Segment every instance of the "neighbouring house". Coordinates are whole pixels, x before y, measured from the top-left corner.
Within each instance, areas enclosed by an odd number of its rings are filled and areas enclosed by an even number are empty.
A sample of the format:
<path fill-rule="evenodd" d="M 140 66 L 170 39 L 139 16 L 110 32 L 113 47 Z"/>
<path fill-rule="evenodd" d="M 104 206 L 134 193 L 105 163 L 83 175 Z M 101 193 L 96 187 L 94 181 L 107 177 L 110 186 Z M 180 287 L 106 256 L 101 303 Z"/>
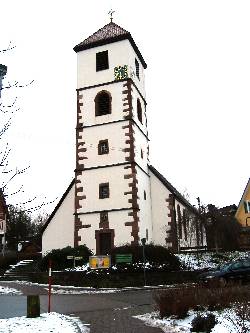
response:
<path fill-rule="evenodd" d="M 249 249 L 250 247 L 250 179 L 249 177 L 247 184 L 243 193 L 236 212 L 235 216 L 241 226 L 240 241 L 240 247 L 243 249 Z"/>
<path fill-rule="evenodd" d="M 0 190 L 0 249 L 1 251 L 4 249 L 5 243 L 6 225 L 8 213 L 8 211 L 4 195 L 1 189 Z"/>
<path fill-rule="evenodd" d="M 127 243 L 137 245 L 143 237 L 149 242 L 165 246 L 176 252 L 184 249 L 206 247 L 205 229 L 198 212 L 149 162 L 149 141 L 147 125 L 147 106 L 145 88 L 145 71 L 147 65 L 130 33 L 113 22 L 111 22 L 74 47 L 77 57 L 77 108 L 76 141 L 76 159 L 75 176 L 43 228 L 42 243 L 43 254 L 53 249 L 68 246 L 74 247 L 85 244 L 96 254 L 108 254 L 112 247 Z"/>

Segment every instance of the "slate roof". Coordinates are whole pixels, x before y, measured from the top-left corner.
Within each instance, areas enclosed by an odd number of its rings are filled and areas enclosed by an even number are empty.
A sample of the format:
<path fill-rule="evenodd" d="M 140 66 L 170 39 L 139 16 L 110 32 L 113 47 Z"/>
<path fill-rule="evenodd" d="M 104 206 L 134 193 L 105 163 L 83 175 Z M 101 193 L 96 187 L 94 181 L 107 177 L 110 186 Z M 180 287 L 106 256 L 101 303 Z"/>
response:
<path fill-rule="evenodd" d="M 115 42 L 127 39 L 129 40 L 144 68 L 148 68 L 141 54 L 130 33 L 115 23 L 114 22 L 110 22 L 80 43 L 78 44 L 73 48 L 75 52 L 77 52 L 95 47 Z"/>

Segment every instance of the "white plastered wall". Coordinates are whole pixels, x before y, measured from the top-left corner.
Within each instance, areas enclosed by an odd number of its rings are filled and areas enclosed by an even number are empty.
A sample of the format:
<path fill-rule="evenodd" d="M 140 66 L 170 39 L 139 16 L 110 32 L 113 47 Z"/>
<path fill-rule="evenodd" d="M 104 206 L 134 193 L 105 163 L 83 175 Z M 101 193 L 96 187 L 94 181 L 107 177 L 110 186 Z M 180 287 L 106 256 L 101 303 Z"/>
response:
<path fill-rule="evenodd" d="M 125 170 L 123 165 L 121 166 L 117 166 L 101 168 L 97 169 L 85 170 L 79 178 L 81 181 L 80 187 L 81 185 L 83 188 L 83 192 L 78 195 L 85 195 L 86 199 L 80 200 L 80 204 L 83 208 L 78 209 L 78 213 L 86 212 L 99 211 L 114 209 L 129 208 L 130 204 L 128 203 L 129 195 L 124 195 L 124 193 L 130 190 L 129 185 L 128 187 L 129 180 L 124 178 L 124 174 L 128 174 L 132 171 L 129 169 Z M 101 199 L 99 197 L 99 184 L 103 183 L 109 183 L 109 198 Z"/>
<path fill-rule="evenodd" d="M 93 167 L 98 166 L 110 165 L 120 163 L 124 163 L 126 154 L 123 150 L 125 147 L 125 131 L 122 127 L 126 125 L 126 121 L 121 123 L 108 124 L 104 126 L 85 128 L 83 132 L 81 141 L 85 143 L 84 146 L 87 150 L 83 155 L 89 157 L 83 161 L 85 168 Z M 98 145 L 100 140 L 108 139 L 109 150 L 109 154 L 98 154 Z M 81 153 L 78 155 L 81 156 Z"/>
<path fill-rule="evenodd" d="M 151 189 L 151 199 L 152 219 L 153 239 L 153 243 L 164 246 L 168 245 L 171 246 L 171 244 L 166 244 L 166 240 L 165 240 L 167 236 L 166 232 L 171 229 L 168 223 L 170 222 L 170 218 L 168 216 L 169 213 L 168 204 L 165 199 L 168 199 L 170 192 L 154 174 L 149 170 L 150 177 Z"/>
<path fill-rule="evenodd" d="M 119 82 L 92 88 L 81 91 L 83 105 L 81 108 L 81 116 L 83 120 L 82 122 L 83 126 L 87 126 L 106 123 L 123 119 L 123 116 L 128 115 L 122 111 L 126 108 L 124 107 L 123 102 L 124 95 L 122 93 L 122 91 L 127 89 L 123 87 L 124 82 Z M 112 98 L 111 105 L 111 113 L 106 115 L 98 116 L 95 115 L 95 98 L 97 94 L 104 90 L 110 93 Z"/>
<path fill-rule="evenodd" d="M 136 167 L 137 175 L 136 175 L 138 182 L 137 187 L 138 185 L 138 203 L 140 211 L 138 212 L 139 218 L 139 235 L 140 239 L 143 238 L 147 238 L 147 243 L 152 242 L 153 236 L 152 224 L 151 209 L 151 201 L 150 184 L 150 180 L 149 176 L 142 171 L 137 165 Z M 146 199 L 144 199 L 144 190 L 146 194 Z M 147 230 L 148 232 L 145 231 Z"/>
<path fill-rule="evenodd" d="M 77 80 L 77 87 L 78 89 L 91 86 L 98 84 L 114 81 L 114 67 L 128 65 L 129 77 L 133 79 L 144 97 L 145 97 L 144 80 L 144 70 L 142 65 L 133 48 L 128 40 L 124 40 L 105 45 L 96 47 L 78 52 L 77 55 L 77 71 L 78 75 Z M 109 62 L 109 69 L 104 70 L 96 72 L 96 53 L 100 52 L 108 50 Z M 140 66 L 140 79 L 131 73 L 135 73 L 135 57 L 138 61 Z"/>
<path fill-rule="evenodd" d="M 143 100 L 138 92 L 134 86 L 132 84 L 132 89 L 133 91 L 132 96 L 133 94 L 132 104 L 133 114 L 133 118 L 138 126 L 146 135 L 148 134 L 147 127 L 146 108 L 145 104 Z M 142 124 L 139 120 L 137 114 L 137 99 L 141 100 L 140 101 L 141 106 L 142 110 Z"/>
<path fill-rule="evenodd" d="M 74 246 L 74 195 L 75 195 L 74 191 L 75 187 L 73 185 L 72 187 L 53 217 L 44 232 L 42 238 L 42 254 L 44 255 L 54 249 L 58 249 L 63 248 L 67 246 Z"/>
<path fill-rule="evenodd" d="M 132 217 L 128 217 L 128 213 L 133 211 L 131 210 L 125 210 L 123 211 L 118 211 L 108 212 L 109 225 L 109 229 L 115 229 L 114 241 L 114 245 L 117 246 L 123 245 L 127 243 L 130 243 L 133 239 L 131 235 L 131 230 L 132 232 L 131 226 L 125 226 L 125 222 L 132 221 Z M 95 230 L 99 230 L 100 214 L 96 213 L 97 214 L 90 214 L 78 215 L 83 225 L 92 225 L 88 228 L 83 228 L 79 230 L 79 235 L 81 238 L 80 245 L 84 244 L 88 247 L 96 254 L 96 247 Z"/>

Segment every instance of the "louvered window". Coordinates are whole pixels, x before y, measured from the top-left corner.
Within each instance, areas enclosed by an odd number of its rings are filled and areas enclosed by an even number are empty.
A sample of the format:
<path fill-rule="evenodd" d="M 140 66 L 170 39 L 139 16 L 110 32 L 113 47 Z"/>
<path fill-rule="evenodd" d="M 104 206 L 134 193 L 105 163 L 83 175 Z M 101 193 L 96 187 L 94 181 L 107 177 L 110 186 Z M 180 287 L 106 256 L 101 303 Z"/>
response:
<path fill-rule="evenodd" d="M 96 71 L 101 71 L 109 68 L 109 62 L 108 55 L 108 51 L 104 51 L 102 52 L 96 53 Z"/>
<path fill-rule="evenodd" d="M 100 116 L 105 115 L 111 113 L 111 97 L 109 93 L 105 91 L 100 91 L 102 92 L 98 93 L 95 99 L 95 110 L 96 116 Z"/>
<path fill-rule="evenodd" d="M 139 64 L 138 60 L 135 58 L 135 65 L 136 71 L 136 75 L 138 78 L 139 79 L 140 79 L 140 75 Z"/>
<path fill-rule="evenodd" d="M 142 124 L 142 111 L 141 104 L 139 99 L 137 99 L 137 115 L 138 119 Z"/>

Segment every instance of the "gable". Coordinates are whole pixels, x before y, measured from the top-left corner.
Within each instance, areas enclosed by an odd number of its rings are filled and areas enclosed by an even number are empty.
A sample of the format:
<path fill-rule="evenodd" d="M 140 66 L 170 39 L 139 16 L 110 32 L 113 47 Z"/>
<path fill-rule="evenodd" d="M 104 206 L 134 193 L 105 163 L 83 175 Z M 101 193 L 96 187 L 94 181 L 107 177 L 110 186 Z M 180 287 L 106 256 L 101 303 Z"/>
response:
<path fill-rule="evenodd" d="M 245 206 L 247 201 L 250 202 L 250 177 L 245 188 L 240 201 L 235 215 L 236 219 L 240 222 L 242 226 L 250 226 L 250 213 L 246 213 L 245 210 Z"/>
<path fill-rule="evenodd" d="M 55 208 L 44 225 L 42 229 L 42 235 L 46 229 L 51 221 L 62 205 L 67 196 L 75 183 L 75 179 L 73 179 L 68 187 L 62 196 Z"/>

